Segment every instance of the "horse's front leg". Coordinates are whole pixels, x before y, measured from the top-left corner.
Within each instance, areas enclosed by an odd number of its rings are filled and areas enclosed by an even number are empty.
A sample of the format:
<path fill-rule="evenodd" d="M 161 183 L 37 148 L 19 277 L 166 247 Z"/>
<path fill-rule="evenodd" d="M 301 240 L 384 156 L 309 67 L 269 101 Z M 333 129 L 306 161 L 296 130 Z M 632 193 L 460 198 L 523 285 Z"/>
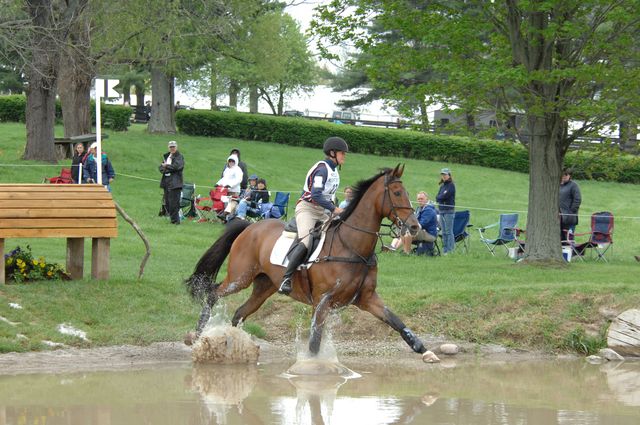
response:
<path fill-rule="evenodd" d="M 322 298 L 320 302 L 316 307 L 312 318 L 310 339 L 309 344 L 309 350 L 313 356 L 318 355 L 321 343 L 323 330 L 327 316 L 331 307 L 331 300 L 332 298 L 331 293 L 326 293 Z"/>
<path fill-rule="evenodd" d="M 428 351 L 420 339 L 405 325 L 401 319 L 384 305 L 385 304 L 374 289 L 369 291 L 363 291 L 360 297 L 354 304 L 359 308 L 370 313 L 381 320 L 400 333 L 403 339 L 411 348 L 415 352 L 423 355 L 424 362 L 439 362 L 439 358 L 432 352 Z"/>

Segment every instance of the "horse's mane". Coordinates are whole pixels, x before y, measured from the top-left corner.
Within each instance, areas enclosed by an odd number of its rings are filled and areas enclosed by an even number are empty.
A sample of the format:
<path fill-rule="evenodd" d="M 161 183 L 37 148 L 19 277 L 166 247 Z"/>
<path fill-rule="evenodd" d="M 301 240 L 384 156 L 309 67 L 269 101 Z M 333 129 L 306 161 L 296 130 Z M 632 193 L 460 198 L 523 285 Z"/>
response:
<path fill-rule="evenodd" d="M 359 181 L 352 188 L 353 192 L 353 197 L 348 205 L 340 215 L 340 218 L 344 221 L 351 215 L 366 192 L 375 181 L 382 176 L 391 172 L 393 170 L 390 168 L 383 168 L 375 175 L 368 179 Z M 329 227 L 332 227 L 336 225 L 341 221 L 332 221 Z"/>

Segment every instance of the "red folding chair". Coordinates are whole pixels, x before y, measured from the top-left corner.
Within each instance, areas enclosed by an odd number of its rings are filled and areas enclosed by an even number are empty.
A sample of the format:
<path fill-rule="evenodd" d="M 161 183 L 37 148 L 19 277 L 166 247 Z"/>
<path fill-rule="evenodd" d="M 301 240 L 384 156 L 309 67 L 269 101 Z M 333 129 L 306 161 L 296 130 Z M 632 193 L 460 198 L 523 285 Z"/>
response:
<path fill-rule="evenodd" d="M 59 176 L 49 178 L 45 177 L 43 182 L 47 183 L 56 184 L 72 184 L 73 182 L 71 170 L 70 168 L 62 168 Z"/>
<path fill-rule="evenodd" d="M 220 218 L 219 216 L 224 211 L 225 207 L 224 198 L 227 197 L 228 189 L 217 185 L 213 190 L 210 191 L 209 197 L 198 197 L 195 202 L 196 212 L 199 218 L 198 222 L 214 221 L 215 219 Z"/>

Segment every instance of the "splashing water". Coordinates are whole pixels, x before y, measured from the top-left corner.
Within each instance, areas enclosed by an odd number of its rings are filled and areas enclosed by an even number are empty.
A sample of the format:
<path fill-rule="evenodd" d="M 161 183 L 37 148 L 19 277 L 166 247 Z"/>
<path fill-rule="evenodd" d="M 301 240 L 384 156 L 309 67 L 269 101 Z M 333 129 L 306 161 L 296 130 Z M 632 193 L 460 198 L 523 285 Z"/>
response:
<path fill-rule="evenodd" d="M 321 377 L 319 376 L 341 378 L 345 380 L 362 377 L 361 375 L 351 370 L 339 362 L 336 349 L 332 337 L 332 329 L 340 319 L 338 313 L 333 313 L 328 318 L 323 332 L 323 336 L 318 354 L 316 355 L 311 354 L 308 349 L 308 338 L 301 338 L 301 329 L 299 326 L 296 333 L 296 342 L 297 352 L 296 361 L 282 376 L 288 378 L 292 378 L 308 376 Z"/>

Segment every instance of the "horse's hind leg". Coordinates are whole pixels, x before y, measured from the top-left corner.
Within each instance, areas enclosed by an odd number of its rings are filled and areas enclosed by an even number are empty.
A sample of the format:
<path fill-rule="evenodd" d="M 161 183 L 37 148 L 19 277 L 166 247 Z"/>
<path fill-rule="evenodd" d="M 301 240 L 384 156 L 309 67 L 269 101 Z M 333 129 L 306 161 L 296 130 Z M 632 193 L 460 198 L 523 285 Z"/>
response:
<path fill-rule="evenodd" d="M 264 274 L 259 274 L 254 280 L 254 287 L 251 295 L 247 301 L 237 309 L 232 320 L 232 325 L 236 326 L 242 321 L 259 309 L 268 298 L 276 292 L 276 288 L 268 276 Z"/>
<path fill-rule="evenodd" d="M 218 299 L 216 292 L 218 284 L 213 286 L 213 290 L 209 293 L 208 293 L 199 317 L 196 328 L 196 337 L 200 336 L 203 330 L 211 315 L 211 311 L 213 307 L 216 303 Z"/>

